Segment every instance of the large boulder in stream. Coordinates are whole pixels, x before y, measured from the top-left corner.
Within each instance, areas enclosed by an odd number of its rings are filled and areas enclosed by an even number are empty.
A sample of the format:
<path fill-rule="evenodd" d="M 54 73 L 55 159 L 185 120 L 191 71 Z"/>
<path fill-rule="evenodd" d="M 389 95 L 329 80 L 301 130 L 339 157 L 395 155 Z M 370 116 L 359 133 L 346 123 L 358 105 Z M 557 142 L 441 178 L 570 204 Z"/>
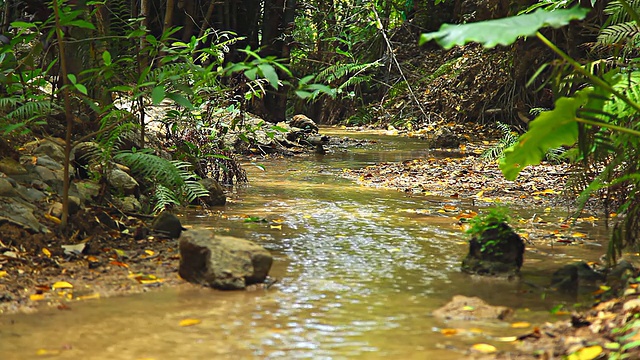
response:
<path fill-rule="evenodd" d="M 264 282 L 272 265 L 273 259 L 270 253 L 262 247 L 252 242 L 242 239 L 226 236 L 216 235 L 214 231 L 209 229 L 193 229 L 183 233 L 180 239 L 180 249 L 181 257 L 179 269 L 179 273 L 182 278 L 190 282 L 223 290 L 235 290 L 244 289 L 249 285 Z"/>
<path fill-rule="evenodd" d="M 469 243 L 469 253 L 463 261 L 461 269 L 465 272 L 482 275 L 514 275 L 518 273 L 523 263 L 523 259 L 525 244 L 518 234 L 514 232 L 505 222 L 489 224 L 482 233 L 472 238 Z"/>

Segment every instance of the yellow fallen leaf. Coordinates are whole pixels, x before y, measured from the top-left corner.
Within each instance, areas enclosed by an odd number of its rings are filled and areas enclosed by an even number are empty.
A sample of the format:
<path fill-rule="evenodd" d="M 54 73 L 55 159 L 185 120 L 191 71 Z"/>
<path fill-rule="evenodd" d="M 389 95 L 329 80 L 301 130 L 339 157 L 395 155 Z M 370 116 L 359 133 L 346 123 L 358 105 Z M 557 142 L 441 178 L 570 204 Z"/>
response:
<path fill-rule="evenodd" d="M 270 228 L 273 229 L 277 229 L 281 230 L 282 229 L 282 225 L 270 225 Z"/>
<path fill-rule="evenodd" d="M 52 285 L 52 289 L 68 289 L 73 288 L 73 285 L 68 282 L 64 281 L 60 281 L 58 282 L 57 282 Z"/>
<path fill-rule="evenodd" d="M 512 342 L 517 340 L 518 339 L 517 336 L 507 336 L 505 337 L 499 337 L 494 339 L 501 342 Z"/>
<path fill-rule="evenodd" d="M 33 301 L 40 301 L 44 299 L 44 295 L 42 294 L 34 294 L 30 295 L 30 300 Z"/>
<path fill-rule="evenodd" d="M 574 232 L 572 235 L 572 237 L 580 238 L 584 238 L 588 236 L 587 235 L 583 233 L 578 232 Z"/>
<path fill-rule="evenodd" d="M 47 248 L 42 248 L 42 253 L 46 255 L 46 256 L 50 258 L 52 254 L 51 253 Z"/>
<path fill-rule="evenodd" d="M 483 196 L 484 192 L 485 191 L 481 191 L 476 194 L 471 197 L 481 198 Z"/>
<path fill-rule="evenodd" d="M 152 256 L 156 253 L 152 250 L 144 250 L 144 251 L 148 256 Z"/>
<path fill-rule="evenodd" d="M 44 216 L 47 219 L 57 224 L 60 224 L 61 222 L 62 221 L 58 218 L 49 214 L 45 213 Z"/>
<path fill-rule="evenodd" d="M 571 354 L 567 358 L 567 360 L 591 360 L 597 358 L 602 353 L 603 349 L 600 345 L 596 345 L 594 346 L 586 347 L 579 350 Z"/>
<path fill-rule="evenodd" d="M 395 252 L 399 252 L 402 250 L 399 248 L 391 248 L 393 249 L 388 249 L 388 251 L 392 253 Z"/>
<path fill-rule="evenodd" d="M 4 276 L 8 275 L 7 271 L 0 271 L 0 278 L 4 277 Z"/>
<path fill-rule="evenodd" d="M 201 323 L 201 320 L 197 319 L 193 319 L 189 318 L 190 319 L 184 319 L 179 322 L 179 326 L 184 327 L 196 325 Z"/>
<path fill-rule="evenodd" d="M 303 218 L 308 219 L 313 217 L 310 215 L 303 215 Z"/>
<path fill-rule="evenodd" d="M 36 355 L 39 356 L 56 356 L 61 354 L 61 350 L 57 349 L 51 349 L 53 350 L 45 349 L 39 349 L 36 351 Z"/>
<path fill-rule="evenodd" d="M 100 294 L 98 293 L 94 293 L 87 295 L 79 296 L 74 299 L 78 300 L 83 300 L 98 299 L 100 298 Z"/>
<path fill-rule="evenodd" d="M 440 329 L 440 333 L 446 336 L 450 336 L 455 335 L 459 332 L 457 331 L 459 330 L 450 328 Z"/>
<path fill-rule="evenodd" d="M 464 306 L 462 309 L 462 310 L 467 311 L 472 311 L 476 309 L 472 306 Z"/>
<path fill-rule="evenodd" d="M 497 351 L 496 347 L 492 345 L 483 343 L 473 344 L 472 349 L 481 353 L 486 354 L 493 353 Z"/>
<path fill-rule="evenodd" d="M 526 328 L 531 326 L 532 325 L 528 322 L 524 322 L 525 321 L 521 322 L 517 322 L 511 323 L 511 327 L 514 328 Z"/>

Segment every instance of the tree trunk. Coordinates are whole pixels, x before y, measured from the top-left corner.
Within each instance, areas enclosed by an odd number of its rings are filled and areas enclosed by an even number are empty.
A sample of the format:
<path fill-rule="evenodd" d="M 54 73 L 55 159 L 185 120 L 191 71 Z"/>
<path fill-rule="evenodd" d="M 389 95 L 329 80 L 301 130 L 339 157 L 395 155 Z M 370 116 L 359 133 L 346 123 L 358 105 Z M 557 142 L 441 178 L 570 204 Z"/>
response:
<path fill-rule="evenodd" d="M 201 38 L 204 34 L 207 29 L 211 27 L 213 22 L 212 17 L 215 8 L 216 0 L 210 0 L 210 3 L 206 14 L 203 21 L 198 37 Z"/>
<path fill-rule="evenodd" d="M 193 35 L 193 33 L 195 26 L 195 10 L 196 0 L 185 0 L 184 10 L 185 12 L 185 23 L 183 31 L 182 42 L 188 43 Z"/>
<path fill-rule="evenodd" d="M 167 32 L 172 26 L 173 22 L 173 17 L 175 5 L 175 0 L 167 0 L 163 25 L 163 32 Z"/>

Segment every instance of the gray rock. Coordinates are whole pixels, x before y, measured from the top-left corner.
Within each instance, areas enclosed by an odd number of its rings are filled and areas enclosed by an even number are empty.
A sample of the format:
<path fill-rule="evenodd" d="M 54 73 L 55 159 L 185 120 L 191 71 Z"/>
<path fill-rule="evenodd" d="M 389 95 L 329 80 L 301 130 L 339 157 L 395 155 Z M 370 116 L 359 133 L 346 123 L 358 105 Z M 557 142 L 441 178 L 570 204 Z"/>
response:
<path fill-rule="evenodd" d="M 92 181 L 84 180 L 82 181 L 75 182 L 76 188 L 79 196 L 82 201 L 83 202 L 92 200 L 99 196 L 100 190 L 100 185 Z"/>
<path fill-rule="evenodd" d="M 110 186 L 114 188 L 119 194 L 126 195 L 135 195 L 138 191 L 139 184 L 135 179 L 124 171 L 117 167 L 113 167 L 107 174 L 106 178 Z"/>
<path fill-rule="evenodd" d="M 0 196 L 13 196 L 17 193 L 13 186 L 11 182 L 6 178 L 4 178 L 0 177 Z"/>
<path fill-rule="evenodd" d="M 17 161 L 11 158 L 4 158 L 0 160 L 0 172 L 4 173 L 8 175 L 22 175 L 27 173 L 27 169 Z"/>
<path fill-rule="evenodd" d="M 507 307 L 501 306 L 493 306 L 488 304 L 478 297 L 467 297 L 460 295 L 455 295 L 449 303 L 433 312 L 434 317 L 447 320 L 465 320 L 469 321 L 486 320 L 506 320 L 513 314 L 513 310 Z"/>
<path fill-rule="evenodd" d="M 224 290 L 231 290 L 244 289 L 249 285 L 264 282 L 272 265 L 273 259 L 269 252 L 262 247 L 250 241 L 233 237 L 216 235 L 214 231 L 209 229 L 195 229 L 184 232 L 180 240 L 180 249 L 181 257 L 179 271 L 181 277 L 190 282 Z"/>
<path fill-rule="evenodd" d="M 186 230 L 182 226 L 177 216 L 169 212 L 164 211 L 157 216 L 154 220 L 151 227 L 152 230 L 164 236 L 172 238 L 179 238 L 183 230 Z"/>
<path fill-rule="evenodd" d="M 595 285 L 597 282 L 605 280 L 605 276 L 591 268 L 585 261 L 575 262 L 575 263 L 566 265 L 554 272 L 551 281 L 551 287 L 560 291 L 570 293 L 574 293 L 582 286 Z"/>
<path fill-rule="evenodd" d="M 201 198 L 200 199 L 210 206 L 220 206 L 226 204 L 226 196 L 223 188 L 215 179 L 209 178 L 204 178 L 199 181 L 208 192 L 209 196 Z"/>
<path fill-rule="evenodd" d="M 64 148 L 60 145 L 50 140 L 46 139 L 41 141 L 40 141 L 39 145 L 33 150 L 33 155 L 45 155 L 58 162 L 63 164 L 65 157 L 64 152 Z M 28 144 L 24 146 L 28 149 Z"/>
<path fill-rule="evenodd" d="M 34 206 L 19 199 L 7 197 L 0 197 L 0 223 L 7 221 L 14 224 L 22 227 L 31 231 L 38 232 L 47 233 L 50 231 L 38 221 L 33 214 Z"/>
<path fill-rule="evenodd" d="M 54 160 L 50 157 L 47 155 L 44 155 L 37 157 L 36 162 L 37 165 L 43 166 L 49 169 L 54 170 L 59 170 L 63 169 L 63 165 L 60 163 Z"/>
<path fill-rule="evenodd" d="M 61 193 L 63 188 L 63 182 L 64 174 L 63 170 L 52 170 L 42 166 L 37 165 L 34 169 L 34 173 L 45 183 L 50 186 L 52 190 L 56 192 Z"/>
<path fill-rule="evenodd" d="M 41 200 L 45 198 L 46 196 L 43 192 L 34 188 L 22 186 L 18 186 L 16 189 L 21 198 L 31 203 L 33 203 Z"/>
<path fill-rule="evenodd" d="M 121 199 L 114 199 L 114 202 L 121 211 L 127 212 L 131 213 L 140 211 L 142 207 L 139 201 L 133 196 L 128 196 Z"/>

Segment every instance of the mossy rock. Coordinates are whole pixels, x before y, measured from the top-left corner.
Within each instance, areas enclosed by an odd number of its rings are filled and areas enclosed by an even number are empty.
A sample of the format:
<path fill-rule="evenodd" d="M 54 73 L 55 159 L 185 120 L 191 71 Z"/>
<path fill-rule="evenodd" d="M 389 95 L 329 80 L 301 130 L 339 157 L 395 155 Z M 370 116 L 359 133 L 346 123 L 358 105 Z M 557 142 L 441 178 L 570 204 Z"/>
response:
<path fill-rule="evenodd" d="M 463 261 L 461 269 L 464 272 L 482 275 L 513 275 L 518 274 L 523 262 L 525 244 L 518 234 L 514 232 L 512 228 L 505 223 L 490 223 L 479 235 L 472 238 L 469 243 L 469 252 Z"/>

